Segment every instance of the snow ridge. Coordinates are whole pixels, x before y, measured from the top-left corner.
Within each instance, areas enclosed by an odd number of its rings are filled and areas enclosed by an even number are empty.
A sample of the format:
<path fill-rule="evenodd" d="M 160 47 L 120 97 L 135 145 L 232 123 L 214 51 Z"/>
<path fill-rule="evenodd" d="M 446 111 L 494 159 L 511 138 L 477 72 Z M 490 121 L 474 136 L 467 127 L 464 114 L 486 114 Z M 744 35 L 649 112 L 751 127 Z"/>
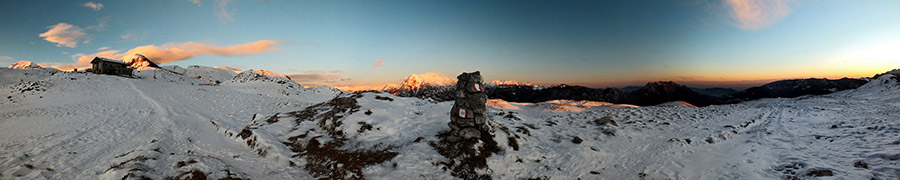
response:
<path fill-rule="evenodd" d="M 15 63 L 14 63 L 7 68 L 11 69 L 34 69 L 43 68 L 40 66 L 30 61 L 26 61 L 22 60 L 24 61 L 19 61 Z"/>
<path fill-rule="evenodd" d="M 293 82 L 288 76 L 269 71 L 265 70 L 255 69 L 250 69 L 252 70 L 242 72 L 238 74 L 228 82 L 237 82 L 242 83 L 255 81 L 262 82 L 275 82 L 281 84 L 290 83 L 288 82 Z"/>

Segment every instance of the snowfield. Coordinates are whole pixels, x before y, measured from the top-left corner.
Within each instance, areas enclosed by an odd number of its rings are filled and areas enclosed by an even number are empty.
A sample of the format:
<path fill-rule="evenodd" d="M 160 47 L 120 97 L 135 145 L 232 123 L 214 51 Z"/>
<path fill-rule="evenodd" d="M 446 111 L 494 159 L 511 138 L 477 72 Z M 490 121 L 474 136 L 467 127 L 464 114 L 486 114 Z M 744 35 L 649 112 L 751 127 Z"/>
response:
<path fill-rule="evenodd" d="M 452 103 L 400 97 L 380 92 L 347 92 L 328 87 L 306 88 L 269 71 L 255 70 L 239 72 L 226 69 L 194 66 L 187 68 L 173 67 L 135 72 L 135 78 L 40 69 L 0 69 L 0 179 L 186 179 L 190 178 L 303 179 L 452 179 L 466 173 L 474 173 L 495 179 L 900 179 L 900 89 L 899 70 L 879 77 L 859 88 L 826 95 L 756 100 L 732 105 L 717 105 L 698 108 L 678 101 L 661 106 L 641 107 L 600 102 L 559 100 L 539 103 L 516 103 L 490 99 L 488 113 L 497 149 L 496 153 L 483 152 L 487 165 L 464 173 L 453 167 L 439 148 L 440 133 L 447 130 Z M 477 145 L 490 148 L 491 142 Z"/>

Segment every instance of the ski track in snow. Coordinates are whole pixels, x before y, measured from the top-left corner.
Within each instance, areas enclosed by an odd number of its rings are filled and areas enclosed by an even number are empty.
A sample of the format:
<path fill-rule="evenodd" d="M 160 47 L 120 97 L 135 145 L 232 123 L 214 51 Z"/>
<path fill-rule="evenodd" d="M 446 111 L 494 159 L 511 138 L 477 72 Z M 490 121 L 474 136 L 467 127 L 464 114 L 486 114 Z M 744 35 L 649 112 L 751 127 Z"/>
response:
<path fill-rule="evenodd" d="M 796 177 L 804 179 L 897 179 L 900 175 L 900 98 L 900 86 L 883 77 L 857 89 L 819 96 L 764 99 L 737 104 L 702 107 L 644 107 L 634 108 L 609 106 L 587 107 L 576 112 L 551 112 L 556 107 L 537 104 L 507 104 L 504 109 L 487 108 L 501 152 L 488 158 L 489 169 L 482 170 L 496 179 L 542 178 L 559 179 L 778 179 Z M 191 170 L 200 170 L 212 179 L 232 176 L 258 179 L 314 179 L 301 165 L 306 161 L 281 142 L 305 132 L 319 133 L 315 123 L 295 122 L 288 114 L 342 95 L 339 91 L 320 88 L 302 89 L 290 84 L 245 80 L 212 86 L 202 85 L 210 82 L 162 72 L 151 71 L 137 72 L 139 79 L 79 73 L 51 73 L 41 69 L 18 70 L 0 69 L 0 99 L 0 121 L 0 179 L 120 179 L 125 176 L 158 179 L 178 176 Z M 337 128 L 350 138 L 347 150 L 358 150 L 385 145 L 400 153 L 388 162 L 370 165 L 362 170 L 367 179 L 445 179 L 453 177 L 437 163 L 444 158 L 426 143 L 437 140 L 436 133 L 448 129 L 450 103 L 400 97 L 384 93 L 363 93 L 357 97 L 359 112 L 346 112 L 339 115 L 343 124 Z M 236 73 L 200 67 L 179 70 L 203 77 L 229 77 Z M 593 121 L 608 116 L 619 126 L 600 126 Z M 814 177 L 810 172 L 824 170 L 832 172 L 834 176 Z M 35 81 L 44 91 L 21 91 Z M 251 135 L 245 139 L 236 135 L 251 126 Z M 519 151 L 509 146 L 509 136 L 517 140 Z M 264 123 L 269 117 L 282 117 L 280 121 Z M 247 139 L 254 139 L 257 146 L 249 147 Z M 603 130 L 613 130 L 615 135 L 606 135 Z M 362 130 L 365 123 L 372 129 Z M 302 163 L 293 167 L 288 163 Z"/>

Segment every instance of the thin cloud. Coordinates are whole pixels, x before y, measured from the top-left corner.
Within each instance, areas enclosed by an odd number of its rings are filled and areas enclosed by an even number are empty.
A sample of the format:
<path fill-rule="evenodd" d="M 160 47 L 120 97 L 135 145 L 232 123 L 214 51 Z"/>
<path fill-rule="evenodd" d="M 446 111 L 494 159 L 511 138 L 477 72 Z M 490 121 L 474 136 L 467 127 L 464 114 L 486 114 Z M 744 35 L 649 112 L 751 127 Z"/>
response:
<path fill-rule="evenodd" d="M 736 21 L 738 28 L 746 30 L 756 30 L 764 28 L 779 21 L 791 13 L 791 9 L 789 5 L 790 1 L 774 0 L 729 0 L 725 3 L 731 8 L 733 17 Z"/>
<path fill-rule="evenodd" d="M 123 53 L 118 50 L 108 50 L 90 54 L 76 54 L 72 56 L 76 63 L 64 66 L 60 65 L 54 66 L 50 66 L 62 70 L 71 70 L 71 67 L 86 67 L 94 57 L 101 57 L 113 59 L 122 59 L 129 58 L 135 54 L 141 54 L 158 63 L 166 63 L 189 59 L 197 56 L 206 55 L 210 55 L 226 57 L 237 56 L 248 56 L 276 50 L 274 46 L 282 43 L 274 40 L 260 40 L 260 41 L 224 47 L 191 42 L 179 43 L 169 43 L 161 46 L 151 45 L 140 46 L 129 50 Z"/>
<path fill-rule="evenodd" d="M 110 47 L 101 47 L 96 50 L 99 51 L 110 49 Z"/>
<path fill-rule="evenodd" d="M 47 68 L 47 67 L 52 68 L 53 68 L 65 71 L 69 71 L 77 69 L 83 69 L 92 67 L 90 65 L 76 64 L 56 63 L 38 63 L 39 66 Z"/>
<path fill-rule="evenodd" d="M 344 71 L 336 70 L 334 71 L 306 71 L 300 74 L 296 74 L 288 75 L 294 81 L 306 86 L 321 86 L 334 83 L 351 80 L 351 78 L 343 78 Z"/>
<path fill-rule="evenodd" d="M 371 68 L 375 68 L 382 67 L 383 65 L 383 59 L 379 59 L 376 63 L 371 66 Z"/>
<path fill-rule="evenodd" d="M 0 63 L 5 64 L 3 65 L 8 64 L 9 64 L 15 61 L 15 58 L 8 56 L 0 56 Z M 0 67 L 3 67 L 1 64 Z"/>
<path fill-rule="evenodd" d="M 94 11 L 98 11 L 102 9 L 105 6 L 101 3 L 89 2 L 85 2 L 87 3 L 82 4 L 82 7 L 87 7 L 93 9 Z"/>
<path fill-rule="evenodd" d="M 127 40 L 134 38 L 136 36 L 133 33 L 129 32 L 129 33 L 121 35 L 120 34 L 120 38 Z"/>
<path fill-rule="evenodd" d="M 233 19 L 234 14 L 228 10 L 228 6 L 231 2 L 231 0 L 215 0 L 215 4 L 217 13 L 217 15 L 223 19 L 233 22 L 234 18 Z"/>
<path fill-rule="evenodd" d="M 232 1 L 233 0 L 214 0 L 213 2 L 215 13 L 217 16 L 223 20 L 233 22 L 234 20 L 234 13 L 228 8 Z M 203 0 L 187 0 L 200 7 L 203 2 Z"/>
<path fill-rule="evenodd" d="M 97 20 L 98 24 L 96 25 L 91 25 L 85 28 L 86 29 L 90 30 L 101 31 L 105 30 L 105 29 L 111 18 L 112 17 L 106 16 L 108 17 L 98 18 Z"/>
<path fill-rule="evenodd" d="M 303 73 L 310 74 L 344 74 L 345 72 L 341 70 L 324 71 L 318 70 L 312 70 L 310 71 L 303 71 Z"/>
<path fill-rule="evenodd" d="M 680 80 L 690 81 L 691 80 L 699 80 L 704 78 L 704 76 L 676 76 L 675 79 Z"/>
<path fill-rule="evenodd" d="M 49 30 L 46 32 L 39 34 L 39 36 L 50 42 L 54 43 L 58 46 L 64 46 L 72 48 L 77 47 L 77 43 L 81 40 L 86 38 L 86 34 L 82 28 L 69 24 L 62 22 L 52 26 L 48 26 Z"/>

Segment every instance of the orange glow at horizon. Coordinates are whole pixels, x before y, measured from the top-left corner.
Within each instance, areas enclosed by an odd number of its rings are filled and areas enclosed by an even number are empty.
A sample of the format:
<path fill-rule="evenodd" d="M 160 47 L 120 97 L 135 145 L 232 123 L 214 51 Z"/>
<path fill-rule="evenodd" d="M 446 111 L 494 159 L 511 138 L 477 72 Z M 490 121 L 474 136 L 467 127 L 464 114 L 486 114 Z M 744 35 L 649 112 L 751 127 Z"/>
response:
<path fill-rule="evenodd" d="M 812 69 L 805 71 L 797 71 L 785 73 L 776 73 L 768 74 L 765 72 L 761 72 L 750 74 L 733 75 L 714 78 L 701 77 L 697 78 L 689 78 L 673 76 L 660 76 L 611 81 L 599 81 L 595 79 L 580 80 L 575 80 L 568 82 L 532 82 L 525 80 L 518 80 L 522 82 L 528 82 L 540 85 L 549 86 L 561 84 L 565 84 L 585 86 L 595 88 L 633 86 L 635 85 L 639 86 L 649 82 L 662 81 L 672 81 L 683 85 L 694 86 L 704 86 L 713 87 L 717 86 L 724 87 L 748 87 L 757 86 L 775 81 L 789 79 L 824 78 L 828 79 L 853 78 L 864 78 L 871 77 L 877 74 L 885 72 L 892 69 L 882 68 L 849 68 L 840 70 Z M 372 84 L 330 86 L 341 90 L 350 91 L 373 90 L 381 90 L 387 87 L 396 86 L 396 83 L 378 85 Z M 498 80 L 500 79 L 486 79 L 486 81 Z M 818 72 L 830 72 L 828 73 L 816 73 Z"/>

